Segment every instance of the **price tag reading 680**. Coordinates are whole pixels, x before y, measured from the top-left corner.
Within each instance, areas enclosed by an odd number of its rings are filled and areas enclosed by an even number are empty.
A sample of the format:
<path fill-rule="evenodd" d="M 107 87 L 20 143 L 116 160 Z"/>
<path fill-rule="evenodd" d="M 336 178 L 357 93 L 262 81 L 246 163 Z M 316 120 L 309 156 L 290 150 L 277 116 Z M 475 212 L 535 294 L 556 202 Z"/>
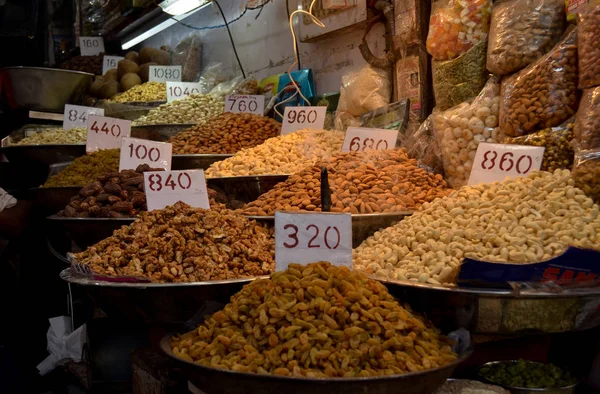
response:
<path fill-rule="evenodd" d="M 362 152 L 370 150 L 381 150 L 394 149 L 395 147 L 398 134 L 398 130 L 379 129 L 373 128 L 349 127 L 342 147 L 342 152 Z"/>
<path fill-rule="evenodd" d="M 306 264 L 321 261 L 328 261 L 336 265 L 344 265 L 352 268 L 352 227 L 350 214 L 328 213 L 297 213 L 275 212 L 275 245 L 276 271 L 284 271 L 290 263 Z"/>
<path fill-rule="evenodd" d="M 179 201 L 184 202 L 193 207 L 199 208 L 210 209 L 206 183 L 203 170 L 183 170 L 183 171 L 149 172 L 144 172 L 144 184 L 147 200 L 148 210 L 161 209 L 169 205 L 172 205 Z"/>
<path fill-rule="evenodd" d="M 285 107 L 281 131 L 280 135 L 285 135 L 294 132 L 298 130 L 307 128 L 316 130 L 323 129 L 325 121 L 327 107 L 323 106 L 315 107 Z"/>
<path fill-rule="evenodd" d="M 152 168 L 162 168 L 168 171 L 171 169 L 172 153 L 172 145 L 173 144 L 132 138 L 122 138 L 121 144 L 120 155 L 119 171 L 126 169 L 136 169 L 139 164 L 147 164 Z"/>

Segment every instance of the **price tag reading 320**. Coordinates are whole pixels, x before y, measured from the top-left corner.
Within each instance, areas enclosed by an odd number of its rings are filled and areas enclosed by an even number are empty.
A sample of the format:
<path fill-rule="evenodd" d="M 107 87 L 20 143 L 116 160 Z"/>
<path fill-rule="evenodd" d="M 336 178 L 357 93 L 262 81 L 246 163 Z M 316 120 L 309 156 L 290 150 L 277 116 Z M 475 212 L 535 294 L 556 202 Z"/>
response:
<path fill-rule="evenodd" d="M 176 82 L 181 82 L 182 74 L 182 66 L 166 66 L 151 65 L 149 68 L 149 81 L 164 82 L 169 82 L 167 81 Z"/>
<path fill-rule="evenodd" d="M 325 119 L 327 107 L 323 106 L 315 107 L 285 107 L 281 131 L 280 135 L 285 135 L 294 132 L 298 130 L 307 128 L 316 130 L 320 130 L 324 128 Z"/>
<path fill-rule="evenodd" d="M 63 129 L 68 130 L 75 128 L 86 128 L 89 115 L 97 115 L 104 116 L 104 109 L 100 108 L 81 106 L 66 104 L 64 110 Z"/>
<path fill-rule="evenodd" d="M 225 99 L 225 107 L 224 112 L 241 113 L 250 113 L 258 115 L 264 115 L 264 107 L 265 95 L 228 95 Z"/>
<path fill-rule="evenodd" d="M 370 150 L 381 150 L 394 149 L 396 144 L 398 134 L 398 130 L 355 127 L 349 127 L 342 147 L 342 152 L 362 152 Z"/>
<path fill-rule="evenodd" d="M 206 209 L 210 209 L 209 201 L 206 183 L 203 170 L 183 170 L 184 171 L 148 172 L 144 172 L 144 184 L 147 201 L 148 210 L 162 209 L 179 201 L 184 202 L 193 207 Z"/>
<path fill-rule="evenodd" d="M 539 170 L 543 161 L 544 147 L 486 143 L 480 143 L 476 152 L 472 167 L 468 184 L 469 186 L 481 183 L 489 183 L 502 181 L 508 178 L 514 178 L 527 175 L 534 170 Z"/>
<path fill-rule="evenodd" d="M 87 133 L 86 152 L 94 152 L 103 149 L 115 149 L 120 148 L 122 137 L 129 137 L 131 132 L 131 121 L 127 120 L 113 118 L 94 115 L 90 115 L 88 118 L 87 127 Z"/>
<path fill-rule="evenodd" d="M 284 271 L 290 263 L 306 264 L 321 261 L 328 261 L 335 265 L 342 265 L 352 268 L 352 226 L 350 214 L 328 213 L 297 213 L 275 212 L 275 245 L 276 271 Z"/>
<path fill-rule="evenodd" d="M 147 164 L 152 168 L 162 168 L 170 172 L 172 157 L 172 144 L 125 137 L 121 142 L 120 156 L 119 171 L 126 169 L 136 169 L 139 164 Z"/>

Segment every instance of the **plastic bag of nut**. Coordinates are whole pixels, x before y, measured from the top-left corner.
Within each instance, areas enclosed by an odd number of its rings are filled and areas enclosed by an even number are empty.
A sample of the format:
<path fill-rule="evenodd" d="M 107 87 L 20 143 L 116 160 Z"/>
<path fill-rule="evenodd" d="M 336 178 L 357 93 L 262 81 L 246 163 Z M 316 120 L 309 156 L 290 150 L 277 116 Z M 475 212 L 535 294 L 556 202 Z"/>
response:
<path fill-rule="evenodd" d="M 592 198 L 596 204 L 600 204 L 600 149 L 593 149 L 595 150 L 578 151 L 575 155 L 574 164 L 572 172 L 572 176 L 575 182 L 575 186 L 584 191 L 588 197 Z"/>
<path fill-rule="evenodd" d="M 579 88 L 584 89 L 600 85 L 600 46 L 598 43 L 600 39 L 600 1 L 594 1 L 585 5 L 578 15 L 578 24 L 579 74 Z"/>
<path fill-rule="evenodd" d="M 573 145 L 577 149 L 583 150 L 596 149 L 600 149 L 600 86 L 592 89 L 587 89 L 584 91 L 576 117 Z"/>
<path fill-rule="evenodd" d="M 577 30 L 572 26 L 567 31 L 563 39 L 547 54 L 521 71 L 507 78 L 503 79 L 501 97 L 500 126 L 507 135 L 512 137 L 521 136 L 545 128 L 557 126 L 576 113 L 578 103 L 577 92 Z"/>
<path fill-rule="evenodd" d="M 471 102 L 465 102 L 448 110 L 442 112 L 435 110 L 433 116 L 433 124 L 438 144 L 441 148 L 444 170 L 447 182 L 454 188 L 458 188 L 467 184 L 473 164 L 473 160 L 480 142 L 499 143 L 504 140 L 504 136 L 498 125 L 498 120 L 500 96 L 500 86 L 498 77 L 492 77 L 477 97 Z"/>
<path fill-rule="evenodd" d="M 432 119 L 432 114 L 413 132 L 407 131 L 407 135 L 402 141 L 400 146 L 405 148 L 410 157 L 416 159 L 420 167 L 434 173 L 443 174 L 443 168 L 442 153 L 435 136 Z"/>
<path fill-rule="evenodd" d="M 560 0 L 509 0 L 497 2 L 493 10 L 487 56 L 487 69 L 491 72 L 498 75 L 506 75 L 520 70 L 544 55 L 558 42 L 564 31 L 566 19 L 564 1 Z"/>
<path fill-rule="evenodd" d="M 174 49 L 172 57 L 172 65 L 182 65 L 182 81 L 187 82 L 197 81 L 200 75 L 201 65 L 201 45 L 200 36 L 197 34 L 191 34 L 182 40 Z"/>

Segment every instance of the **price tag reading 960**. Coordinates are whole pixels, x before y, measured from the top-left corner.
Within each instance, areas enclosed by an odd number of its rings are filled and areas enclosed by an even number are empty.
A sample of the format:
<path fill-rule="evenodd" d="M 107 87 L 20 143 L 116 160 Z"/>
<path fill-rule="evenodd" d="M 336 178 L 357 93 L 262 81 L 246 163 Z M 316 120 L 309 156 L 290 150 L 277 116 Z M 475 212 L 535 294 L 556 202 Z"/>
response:
<path fill-rule="evenodd" d="M 502 181 L 508 178 L 514 178 L 527 175 L 534 170 L 539 170 L 541 166 L 545 148 L 540 147 L 504 144 L 484 143 L 480 143 L 476 152 L 471 171 L 468 184 L 469 186 L 481 183 L 489 183 Z"/>
<path fill-rule="evenodd" d="M 113 149 L 120 148 L 122 137 L 129 137 L 131 132 L 131 121 L 127 120 L 113 118 L 94 115 L 89 115 L 87 123 L 87 133 L 86 152 L 94 152 L 103 149 Z"/>
<path fill-rule="evenodd" d="M 343 265 L 352 268 L 352 226 L 350 214 L 328 213 L 297 213 L 275 212 L 275 245 L 276 271 L 284 271 L 290 263 L 306 264 L 321 261 L 328 261 L 335 265 Z"/>
<path fill-rule="evenodd" d="M 119 171 L 126 169 L 136 169 L 139 164 L 147 164 L 152 168 L 162 168 L 170 172 L 172 157 L 172 144 L 160 142 L 139 139 L 124 137 L 121 141 Z"/>
<path fill-rule="evenodd" d="M 165 66 L 151 65 L 149 68 L 149 81 L 164 82 L 169 82 L 167 81 L 176 82 L 181 82 L 182 74 L 182 66 Z"/>
<path fill-rule="evenodd" d="M 185 82 L 166 82 L 167 94 L 167 102 L 170 102 L 186 98 L 190 95 L 195 94 L 199 94 L 201 91 L 201 83 Z"/>
<path fill-rule="evenodd" d="M 89 115 L 97 115 L 104 116 L 104 109 L 100 108 L 81 106 L 66 104 L 64 110 L 63 125 L 63 129 L 68 130 L 75 128 L 83 128 L 87 127 L 87 123 Z"/>
<path fill-rule="evenodd" d="M 370 150 L 381 150 L 394 149 L 395 147 L 398 134 L 398 130 L 379 129 L 373 128 L 349 127 L 342 147 L 342 152 L 362 152 Z"/>
<path fill-rule="evenodd" d="M 280 135 L 285 135 L 294 132 L 298 130 L 307 128 L 317 130 L 323 129 L 325 121 L 327 107 L 323 106 L 317 107 L 285 107 L 281 131 Z"/>
<path fill-rule="evenodd" d="M 103 69 L 102 74 L 104 75 L 108 71 L 112 69 L 117 69 L 118 65 L 118 62 L 124 59 L 124 57 L 118 56 L 104 56 L 103 59 Z"/>
<path fill-rule="evenodd" d="M 203 170 L 184 170 L 182 171 L 150 172 L 144 172 L 144 184 L 147 202 L 148 210 L 162 209 L 179 201 L 184 202 L 193 207 L 206 209 L 210 209 L 209 201 L 206 183 Z"/>
<path fill-rule="evenodd" d="M 224 112 L 241 113 L 250 113 L 258 115 L 264 115 L 264 103 L 265 99 L 264 95 L 227 95 L 225 101 L 225 107 Z"/>
<path fill-rule="evenodd" d="M 80 45 L 80 52 L 81 56 L 95 56 L 101 53 L 105 52 L 104 41 L 102 37 L 86 37 L 82 36 L 79 41 Z"/>

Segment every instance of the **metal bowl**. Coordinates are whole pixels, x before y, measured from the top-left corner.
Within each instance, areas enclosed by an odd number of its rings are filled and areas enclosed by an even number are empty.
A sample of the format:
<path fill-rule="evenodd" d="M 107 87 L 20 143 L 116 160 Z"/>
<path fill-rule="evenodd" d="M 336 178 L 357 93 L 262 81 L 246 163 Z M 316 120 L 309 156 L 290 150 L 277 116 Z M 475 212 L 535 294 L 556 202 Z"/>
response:
<path fill-rule="evenodd" d="M 32 67 L 9 67 L 0 70 L 0 76 L 3 86 L 3 101 L 6 101 L 11 109 L 24 108 L 34 110 L 56 112 L 63 113 L 65 104 L 77 104 L 93 81 L 95 75 L 77 71 L 57 69 Z"/>
<path fill-rule="evenodd" d="M 172 156 L 172 170 L 199 169 L 207 170 L 213 163 L 224 160 L 228 158 L 233 156 L 233 154 L 177 154 Z"/>
<path fill-rule="evenodd" d="M 57 213 L 68 205 L 72 197 L 77 196 L 82 187 L 57 187 L 45 188 L 39 187 L 31 190 L 35 204 L 41 209 L 43 214 L 48 215 Z"/>
<path fill-rule="evenodd" d="M 503 387 L 511 392 L 511 394 L 533 394 L 531 393 L 540 394 L 570 394 L 575 393 L 575 389 L 578 384 L 578 382 L 571 385 L 558 388 L 528 388 L 509 386 L 504 385 L 490 380 L 481 375 L 481 369 L 487 366 L 505 364 L 509 364 L 516 363 L 518 360 L 505 360 L 503 361 L 495 361 L 486 363 L 479 368 L 478 374 L 482 381 L 491 384 Z M 531 361 L 527 361 L 527 363 L 536 364 L 544 364 L 537 362 Z"/>
<path fill-rule="evenodd" d="M 178 133 L 191 127 L 195 126 L 195 124 L 157 124 L 153 125 L 137 125 L 131 127 L 131 137 L 136 138 L 164 142 Z"/>
<path fill-rule="evenodd" d="M 174 355 L 171 349 L 171 335 L 167 335 L 160 342 L 161 349 L 170 357 L 178 361 L 184 368 L 184 373 L 190 382 L 203 392 L 214 394 L 270 394 L 282 392 L 288 394 L 332 394 L 362 394 L 366 393 L 381 394 L 430 394 L 442 385 L 449 378 L 456 367 L 470 356 L 472 352 L 467 352 L 454 362 L 443 367 L 415 373 L 409 373 L 401 375 L 374 377 L 340 378 L 305 378 L 238 372 L 208 367 L 183 360 Z"/>
<path fill-rule="evenodd" d="M 64 231 L 75 244 L 82 249 L 85 249 L 112 235 L 114 231 L 124 226 L 129 225 L 134 222 L 137 218 L 82 218 L 60 217 L 53 215 L 47 218 L 51 224 L 57 227 L 61 227 Z"/>
<path fill-rule="evenodd" d="M 207 186 L 222 195 L 228 197 L 227 206 L 234 208 L 240 208 L 245 204 L 255 200 L 262 194 L 267 192 L 280 182 L 286 181 L 289 175 L 262 175 L 258 176 L 243 176 L 233 177 L 207 178 Z"/>

